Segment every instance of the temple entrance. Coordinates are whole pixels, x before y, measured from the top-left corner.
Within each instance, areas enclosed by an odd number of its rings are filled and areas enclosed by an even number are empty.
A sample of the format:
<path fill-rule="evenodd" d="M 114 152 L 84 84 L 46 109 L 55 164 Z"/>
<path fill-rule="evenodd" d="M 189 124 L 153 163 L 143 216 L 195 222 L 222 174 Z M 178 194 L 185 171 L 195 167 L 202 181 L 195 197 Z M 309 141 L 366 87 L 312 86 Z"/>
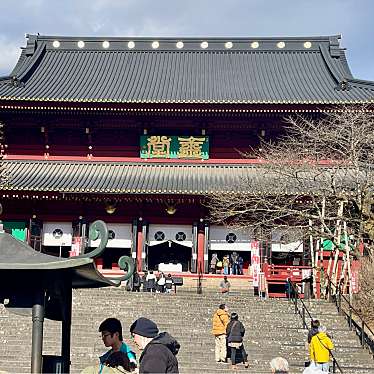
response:
<path fill-rule="evenodd" d="M 165 272 L 173 272 L 190 271 L 191 269 L 192 253 L 192 226 L 184 225 L 180 225 L 150 224 L 149 229 L 146 262 L 148 270 L 159 270 Z"/>
<path fill-rule="evenodd" d="M 223 262 L 224 257 L 229 258 L 229 266 L 225 269 L 222 267 L 218 267 L 215 271 L 216 273 L 240 275 L 245 275 L 249 273 L 249 268 L 251 264 L 251 243 L 253 240 L 253 233 L 247 230 L 236 230 L 223 226 L 212 225 L 210 228 L 210 243 L 208 256 L 209 272 L 212 272 L 210 265 L 211 260 L 214 254 L 218 258 L 218 262 Z M 234 265 L 234 258 L 240 258 L 239 263 L 242 265 Z"/>
<path fill-rule="evenodd" d="M 242 267 L 243 275 L 244 275 L 248 274 L 250 265 L 251 265 L 251 251 L 237 251 L 225 249 L 226 250 L 213 250 L 209 251 L 208 261 L 209 265 L 213 255 L 213 254 L 217 254 L 218 261 L 222 261 L 224 257 L 225 256 L 229 258 L 229 261 L 234 252 L 243 259 L 242 263 Z M 227 274 L 232 274 L 239 275 L 236 270 L 235 268 L 235 274 L 234 271 L 234 267 L 232 266 L 232 262 L 230 262 L 230 265 Z M 217 268 L 215 273 L 218 274 L 225 274 L 224 270 L 221 266 L 221 268 Z M 212 273 L 210 266 L 209 267 L 209 273 Z"/>
<path fill-rule="evenodd" d="M 172 241 L 166 241 L 159 244 L 148 246 L 148 270 L 159 270 L 165 272 L 171 272 L 190 271 L 191 265 L 192 252 L 192 248 L 190 247 L 179 244 Z"/>

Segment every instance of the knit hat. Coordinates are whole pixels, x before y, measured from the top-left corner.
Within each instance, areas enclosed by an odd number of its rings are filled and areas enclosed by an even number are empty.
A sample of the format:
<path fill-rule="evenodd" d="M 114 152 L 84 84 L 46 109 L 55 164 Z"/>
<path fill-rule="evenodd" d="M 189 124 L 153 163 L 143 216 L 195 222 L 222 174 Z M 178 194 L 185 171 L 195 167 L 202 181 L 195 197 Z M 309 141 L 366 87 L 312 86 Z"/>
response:
<path fill-rule="evenodd" d="M 159 332 L 157 325 L 152 321 L 149 319 L 142 317 L 141 317 L 135 321 L 131 326 L 130 328 L 130 332 L 133 333 L 146 337 L 153 338 L 157 336 Z"/>
<path fill-rule="evenodd" d="M 238 320 L 238 314 L 234 312 L 232 313 L 231 314 L 231 319 L 234 320 Z"/>

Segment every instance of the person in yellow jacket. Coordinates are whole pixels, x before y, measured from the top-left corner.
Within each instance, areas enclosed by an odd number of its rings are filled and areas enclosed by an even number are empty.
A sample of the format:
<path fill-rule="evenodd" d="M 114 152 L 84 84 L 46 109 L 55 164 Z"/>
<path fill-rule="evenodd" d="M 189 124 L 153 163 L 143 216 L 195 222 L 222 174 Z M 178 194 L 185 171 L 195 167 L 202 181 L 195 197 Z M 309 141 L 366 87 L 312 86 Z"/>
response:
<path fill-rule="evenodd" d="M 226 344 L 226 328 L 228 324 L 230 319 L 227 306 L 225 304 L 221 304 L 213 316 L 213 324 L 212 333 L 215 337 L 215 360 L 217 363 L 222 362 L 226 362 L 227 351 Z"/>
<path fill-rule="evenodd" d="M 310 359 L 314 364 L 315 367 L 325 372 L 329 372 L 330 351 L 334 349 L 334 345 L 332 341 L 326 333 L 326 329 L 324 326 L 320 326 L 317 334 L 312 337 L 309 348 L 310 352 Z"/>

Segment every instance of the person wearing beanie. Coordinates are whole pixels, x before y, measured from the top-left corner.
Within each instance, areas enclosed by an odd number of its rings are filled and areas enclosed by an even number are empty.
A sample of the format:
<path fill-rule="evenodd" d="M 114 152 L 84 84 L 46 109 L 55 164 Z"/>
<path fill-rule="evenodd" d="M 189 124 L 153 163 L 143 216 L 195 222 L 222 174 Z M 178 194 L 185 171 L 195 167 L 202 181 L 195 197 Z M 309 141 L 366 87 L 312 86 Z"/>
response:
<path fill-rule="evenodd" d="M 154 373 L 179 373 L 177 357 L 175 357 L 179 350 L 180 346 L 178 342 L 170 335 L 166 332 L 159 333 L 156 323 L 147 318 L 141 317 L 135 321 L 131 326 L 130 331 L 136 345 L 142 352 L 139 361 L 139 374 Z"/>
<path fill-rule="evenodd" d="M 136 366 L 136 357 L 134 352 L 132 352 L 129 346 L 123 342 L 122 329 L 121 323 L 118 319 L 114 318 L 108 318 L 102 322 L 99 327 L 99 332 L 101 332 L 102 339 L 105 347 L 110 347 L 112 348 L 99 358 L 101 364 L 104 364 L 110 355 L 114 352 L 122 352 L 126 354 L 131 362 Z"/>

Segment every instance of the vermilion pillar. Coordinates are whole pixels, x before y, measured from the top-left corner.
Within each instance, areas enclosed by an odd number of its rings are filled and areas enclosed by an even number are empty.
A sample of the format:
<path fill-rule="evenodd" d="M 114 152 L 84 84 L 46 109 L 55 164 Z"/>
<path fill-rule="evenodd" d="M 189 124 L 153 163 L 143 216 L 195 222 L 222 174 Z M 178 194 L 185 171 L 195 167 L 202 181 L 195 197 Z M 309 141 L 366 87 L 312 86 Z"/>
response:
<path fill-rule="evenodd" d="M 140 272 L 142 271 L 142 267 L 143 258 L 142 260 L 143 244 L 143 239 L 144 241 L 143 234 L 142 226 L 140 223 L 137 228 L 137 244 L 136 257 L 137 267 L 137 271 Z"/>
<path fill-rule="evenodd" d="M 198 228 L 197 247 L 197 272 L 204 272 L 204 253 L 205 237 L 204 226 L 200 224 Z"/>

